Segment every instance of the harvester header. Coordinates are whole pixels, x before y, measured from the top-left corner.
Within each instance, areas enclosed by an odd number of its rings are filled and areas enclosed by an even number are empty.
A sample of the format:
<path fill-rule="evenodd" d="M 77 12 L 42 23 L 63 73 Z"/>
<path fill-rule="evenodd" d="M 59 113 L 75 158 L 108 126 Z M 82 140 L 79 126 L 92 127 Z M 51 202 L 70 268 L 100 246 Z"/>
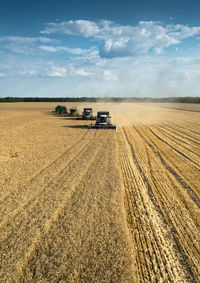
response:
<path fill-rule="evenodd" d="M 69 109 L 69 113 L 64 114 L 61 116 L 66 117 L 79 117 L 83 116 L 79 114 L 77 107 L 73 107 Z"/>

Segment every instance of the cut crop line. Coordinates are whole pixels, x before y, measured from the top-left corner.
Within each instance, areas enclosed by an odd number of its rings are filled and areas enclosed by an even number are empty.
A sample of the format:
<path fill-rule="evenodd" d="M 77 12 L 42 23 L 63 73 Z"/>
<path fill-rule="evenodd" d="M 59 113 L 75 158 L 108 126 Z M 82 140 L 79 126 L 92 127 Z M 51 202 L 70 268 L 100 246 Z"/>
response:
<path fill-rule="evenodd" d="M 87 135 L 88 134 L 88 130 L 87 132 L 83 134 L 83 135 L 78 141 L 73 144 L 63 152 L 54 160 L 50 163 L 44 167 L 30 179 L 28 181 L 23 187 L 29 187 L 36 179 L 40 178 L 42 174 L 46 172 L 46 170 L 50 169 L 53 164 L 54 166 L 56 162 L 60 163 L 61 158 L 63 158 L 69 151 L 74 149 L 74 146 L 76 146 L 81 142 L 82 142 Z M 15 191 L 11 191 L 6 194 L 1 198 L 0 199 L 0 205 L 3 201 L 7 201 L 8 197 L 13 195 L 14 192 L 21 191 L 22 189 L 21 185 L 20 187 L 15 189 Z"/>
<path fill-rule="evenodd" d="M 40 171 L 40 173 L 33 178 L 31 180 L 28 184 L 22 188 L 21 188 L 19 193 L 18 194 L 18 189 L 15 193 L 11 192 L 10 193 L 11 198 L 10 200 L 8 195 L 5 199 L 4 202 L 6 202 L 6 207 L 2 206 L 0 211 L 2 216 L 6 216 L 7 218 L 9 210 L 12 211 L 12 215 L 15 215 L 15 211 L 14 207 L 15 207 L 17 203 L 17 199 L 19 199 L 20 206 L 16 208 L 16 211 L 20 211 L 21 206 L 21 210 L 27 203 L 27 199 L 23 204 L 23 200 L 28 193 L 29 191 L 34 192 L 34 193 L 28 201 L 30 203 L 40 192 L 41 194 L 41 188 L 39 184 L 40 183 L 45 183 L 45 185 L 43 189 L 51 185 L 53 180 L 66 169 L 69 164 L 86 148 L 90 142 L 91 139 L 95 137 L 96 133 L 85 143 L 85 141 L 81 147 L 79 142 L 83 142 L 83 139 L 82 139 L 73 146 L 71 147 L 57 158 L 50 164 Z M 74 151 L 76 152 L 75 157 L 73 154 L 70 158 L 70 150 Z M 53 175 L 48 172 L 53 168 L 54 168 L 54 173 Z M 78 146 L 77 152 L 75 150 L 75 146 Z M 23 191 L 27 188 L 29 189 L 25 191 L 26 192 Z M 67 161 L 66 163 L 66 159 L 67 157 Z M 0 225 L 1 227 L 1 222 Z"/>
<path fill-rule="evenodd" d="M 79 180 L 78 184 L 77 181 L 74 186 L 70 189 L 70 192 L 67 192 L 65 196 L 64 195 L 63 200 L 57 209 L 51 217 L 51 218 L 47 220 L 43 228 L 33 240 L 33 244 L 30 247 L 26 252 L 23 258 L 19 261 L 18 262 L 16 266 L 16 270 L 18 274 L 17 277 L 20 278 L 23 273 L 23 271 L 26 267 L 31 259 L 32 258 L 34 257 L 35 251 L 40 244 L 42 238 L 45 238 L 45 235 L 48 235 L 48 233 L 55 222 L 58 221 L 60 215 L 70 198 L 73 196 L 78 189 L 80 183 L 89 172 L 92 167 L 97 163 L 97 160 L 102 158 L 102 154 L 101 153 L 105 146 L 109 144 L 109 139 L 110 135 L 105 136 L 104 134 L 104 140 L 100 147 L 95 152 L 85 168 L 85 170 L 81 176 L 79 176 Z"/>
<path fill-rule="evenodd" d="M 159 157 L 161 162 L 164 166 L 175 178 L 187 192 L 191 198 L 199 208 L 200 206 L 200 202 L 199 198 L 190 186 L 183 180 L 181 176 L 177 174 L 173 168 L 164 160 L 159 151 L 159 149 L 156 150 L 153 145 L 154 143 L 155 142 L 151 141 L 153 143 L 148 142 L 146 138 L 134 127 L 136 131 L 144 140 L 147 143 L 154 153 L 155 154 Z"/>
<path fill-rule="evenodd" d="M 199 275 L 197 269 L 197 264 L 195 264 L 195 260 L 197 263 L 197 259 L 196 259 L 198 252 L 198 248 L 193 241 L 193 232 L 195 232 L 191 230 L 189 234 L 185 234 L 185 229 L 183 226 L 181 229 L 182 215 L 181 213 L 178 222 L 177 213 L 176 218 L 172 217 L 171 219 L 170 215 L 165 213 L 164 211 L 165 218 L 176 226 L 173 227 L 179 227 L 177 228 L 181 231 L 177 234 L 179 235 L 177 238 L 176 234 L 174 235 L 182 250 L 185 257 L 186 257 L 191 270 L 194 276 L 194 278 L 198 278 Z M 151 143 L 151 145 L 147 142 L 151 149 L 153 148 L 155 154 L 159 154 L 159 158 L 162 158 L 160 154 L 157 152 L 155 152 L 155 150 L 152 145 Z M 165 194 L 164 198 L 166 202 L 168 198 L 168 196 L 169 195 Z M 190 254 L 192 251 L 193 255 L 191 258 Z M 191 247 L 191 243 L 193 243 L 193 248 Z M 183 240 L 183 236 L 181 235 L 185 235 L 185 237 Z M 169 203 L 172 201 L 168 200 L 168 204 Z M 145 139 L 142 135 L 141 138 L 142 136 L 145 141 Z M 166 165 L 166 163 L 162 164 L 165 165 Z M 189 225 L 188 228 L 190 229 Z M 161 190 L 158 191 L 161 192 Z M 162 188 L 161 186 L 160 189 Z M 177 210 L 176 213 L 178 212 Z M 196 253 L 196 258 L 195 256 Z M 193 249 L 194 247 L 194 251 Z"/>
<path fill-rule="evenodd" d="M 16 219 L 16 217 L 19 217 L 21 213 L 26 210 L 29 206 L 33 206 L 35 201 L 37 204 L 37 200 L 40 196 L 41 199 L 41 194 L 49 193 L 51 187 L 56 186 L 55 182 L 57 181 L 57 178 L 61 180 L 59 184 L 60 187 L 63 183 L 64 176 L 66 175 L 66 170 L 70 169 L 70 167 L 73 167 L 73 162 L 75 162 L 78 157 L 84 153 L 83 149 L 90 150 L 88 149 L 88 145 L 86 142 L 83 147 L 79 148 L 79 150 L 76 154 L 76 156 L 73 156 L 71 160 L 70 158 L 67 163 L 64 163 L 64 168 L 55 175 L 53 180 L 50 180 L 47 184 L 45 181 L 45 186 L 38 186 L 38 184 L 35 185 L 39 188 L 36 191 L 34 190 L 34 194 L 30 196 L 30 198 L 23 203 L 10 214 L 9 217 L 5 218 L 5 220 L 0 223 L 0 229 L 4 228 L 2 227 L 7 227 L 8 229 L 8 222 L 11 223 L 12 219 Z M 90 145 L 90 146 L 95 145 L 95 138 Z M 97 133 L 96 131 L 95 135 L 95 137 Z M 58 193 L 58 190 L 55 192 Z M 91 141 L 87 141 L 88 143 Z M 12 234 L 12 230 L 11 228 L 11 232 Z"/>
<path fill-rule="evenodd" d="M 198 167 L 195 167 L 194 167 L 199 173 L 200 171 L 200 169 L 198 168 L 196 168 L 199 167 L 200 167 L 199 163 L 198 163 L 194 161 L 183 153 L 184 152 L 181 152 L 175 148 L 166 141 L 160 137 L 149 127 L 149 129 L 153 134 L 154 135 L 160 140 L 164 143 L 169 147 L 175 151 L 180 155 L 187 159 L 191 162 L 195 164 L 197 166 Z"/>
<path fill-rule="evenodd" d="M 135 238 L 136 244 L 138 247 L 138 252 L 145 251 L 148 246 L 147 251 L 149 251 L 150 246 L 154 251 L 153 255 L 148 252 L 143 255 L 143 260 L 147 260 L 146 262 L 147 270 L 154 270 L 154 273 L 157 279 L 158 277 L 158 270 L 160 270 L 160 274 L 161 278 L 165 278 L 167 273 L 171 282 L 174 275 L 171 270 L 171 266 L 170 268 L 167 263 L 170 259 L 164 258 L 167 256 L 166 252 L 167 251 L 163 252 L 163 242 L 161 245 L 160 241 L 162 241 L 160 237 L 159 241 L 156 234 L 153 228 L 154 227 L 141 222 L 144 216 L 144 212 L 143 214 L 142 211 L 149 212 L 145 204 L 144 199 L 142 195 L 137 193 L 138 194 L 134 197 L 132 194 L 134 190 L 136 194 L 138 184 L 130 190 L 131 184 L 125 182 L 130 179 L 134 180 L 136 178 L 132 174 L 133 170 L 127 168 L 124 172 L 123 168 L 126 168 L 130 162 L 121 160 L 122 164 L 121 168 L 127 177 L 124 181 L 125 186 L 126 190 L 126 196 L 127 200 L 132 199 L 129 205 L 128 203 L 129 211 L 131 206 L 133 206 L 131 210 L 133 212 L 127 214 L 129 222 L 129 225 L 138 227 L 138 231 L 142 231 L 138 235 L 140 239 Z M 143 280 L 150 280 L 154 277 L 149 272 L 148 278 L 146 272 L 140 268 L 140 274 L 143 278 Z M 154 262 L 155 265 L 155 260 L 157 262 L 155 266 L 148 266 Z M 151 232 L 152 236 L 151 240 L 147 235 Z M 144 230 L 146 225 L 148 228 L 148 232 Z M 140 244 L 144 243 L 147 242 L 139 249 Z M 139 258 L 141 258 L 141 254 L 138 254 L 139 257 L 137 261 L 140 262 Z M 132 233 L 136 234 L 135 233 L 135 228 L 133 227 Z M 146 235 L 142 241 L 141 235 Z M 136 214 L 134 213 L 141 211 L 142 214 Z M 134 162 L 136 161 L 137 165 L 140 166 L 137 162 L 134 157 Z M 140 199 L 140 204 L 137 205 L 137 203 Z M 167 257 L 172 257 L 169 253 Z M 150 257 L 155 256 L 154 260 Z M 140 175 L 142 169 L 139 169 Z M 141 210 L 141 204 L 144 208 Z M 126 171 L 129 172 L 127 176 L 126 174 Z M 152 241 L 156 238 L 157 240 Z M 127 134 L 124 132 L 125 136 Z M 136 222 L 133 220 L 136 219 Z M 137 178 L 140 176 L 139 174 Z M 147 218 L 144 219 L 148 219 L 148 215 Z M 160 243 L 160 247 L 158 244 Z"/>

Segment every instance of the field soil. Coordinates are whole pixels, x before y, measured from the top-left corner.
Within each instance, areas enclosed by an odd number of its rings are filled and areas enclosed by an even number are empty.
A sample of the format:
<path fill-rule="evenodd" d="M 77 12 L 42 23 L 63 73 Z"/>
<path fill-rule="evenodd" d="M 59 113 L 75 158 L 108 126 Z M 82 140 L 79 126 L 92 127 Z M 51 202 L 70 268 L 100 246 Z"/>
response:
<path fill-rule="evenodd" d="M 93 107 L 95 113 L 99 110 L 109 110 L 112 116 L 112 122 L 117 125 L 117 130 L 102 130 L 88 129 L 87 125 L 95 121 L 84 121 L 58 116 L 51 112 L 58 103 L 2 103 L 0 109 L 0 282 L 154 282 L 200 282 L 200 244 L 199 240 L 200 220 L 200 105 L 184 104 L 121 103 L 65 104 L 68 108 L 76 105 L 81 112 L 84 107 Z"/>

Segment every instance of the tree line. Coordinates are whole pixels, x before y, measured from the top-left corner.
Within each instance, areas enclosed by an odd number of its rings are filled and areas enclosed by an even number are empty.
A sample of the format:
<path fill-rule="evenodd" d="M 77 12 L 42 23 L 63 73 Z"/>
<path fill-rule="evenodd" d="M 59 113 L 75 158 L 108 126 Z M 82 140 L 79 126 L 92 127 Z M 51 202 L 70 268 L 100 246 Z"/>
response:
<path fill-rule="evenodd" d="M 160 103 L 164 102 L 171 103 L 200 103 L 200 97 L 176 97 L 156 98 L 151 98 L 143 97 L 145 98 L 133 97 L 126 98 L 118 97 L 109 97 L 111 98 L 104 97 L 100 98 L 94 97 L 4 97 L 0 98 L 0 103 L 24 102 L 111 102 L 115 103 L 126 102 L 155 102 Z"/>

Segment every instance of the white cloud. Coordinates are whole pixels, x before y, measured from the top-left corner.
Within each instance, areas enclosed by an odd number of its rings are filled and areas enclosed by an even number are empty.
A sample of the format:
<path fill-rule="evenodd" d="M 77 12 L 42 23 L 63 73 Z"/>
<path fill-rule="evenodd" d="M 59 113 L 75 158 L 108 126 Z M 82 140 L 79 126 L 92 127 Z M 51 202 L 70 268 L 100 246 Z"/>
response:
<path fill-rule="evenodd" d="M 182 39 L 196 35 L 200 33 L 200 27 L 191 27 L 184 25 L 180 25 L 180 24 L 178 25 L 168 25 L 167 27 L 170 32 L 170 34 L 171 36 L 176 38 L 178 39 Z"/>
<path fill-rule="evenodd" d="M 51 46 L 43 45 L 38 47 L 44 51 L 55 53 L 58 52 L 64 52 L 69 53 L 75 55 L 80 55 L 84 54 L 89 51 L 87 50 L 86 50 L 78 48 L 70 48 L 63 46 Z"/>
<path fill-rule="evenodd" d="M 125 56 L 131 56 L 139 54 L 146 54 L 153 49 L 156 54 L 161 53 L 163 48 L 167 47 L 174 44 L 178 44 L 181 42 L 176 38 L 171 36 L 166 27 L 164 27 L 159 23 L 150 21 L 148 22 L 141 22 L 136 26 L 112 26 L 114 25 L 109 26 L 103 30 L 102 34 L 97 36 L 98 38 L 103 39 L 105 43 L 102 52 L 101 50 L 101 55 L 110 57 Z"/>
<path fill-rule="evenodd" d="M 40 42 L 44 43 L 53 42 L 51 41 L 55 42 L 56 41 L 46 37 L 28 37 L 12 36 L 2 36 L 4 37 L 0 37 L 0 41 L 3 41 L 14 42 L 28 44 L 26 43 Z"/>
<path fill-rule="evenodd" d="M 86 38 L 83 43 L 80 37 L 75 40 L 73 40 L 73 48 L 70 48 L 70 41 L 61 37 L 60 41 L 45 37 L 20 37 L 16 36 L 0 37 L 0 68 L 1 86 L 6 84 L 7 78 L 16 78 L 16 80 L 26 80 L 33 83 L 41 81 L 42 88 L 48 89 L 47 94 L 55 96 L 52 89 L 62 89 L 66 96 L 66 88 L 69 95 L 78 95 L 82 96 L 90 94 L 96 96 L 100 95 L 121 96 L 144 96 L 199 95 L 200 83 L 200 63 L 199 48 L 195 47 L 191 50 L 187 47 L 187 58 L 184 56 L 185 52 L 184 45 L 180 46 L 181 42 L 186 38 L 193 36 L 198 39 L 200 31 L 200 27 L 190 27 L 183 25 L 165 25 L 160 22 L 146 21 L 140 22 L 134 26 L 122 26 L 110 21 L 101 21 L 97 22 L 83 21 L 71 21 L 62 23 L 49 24 L 42 33 L 52 34 L 54 32 L 58 34 L 54 38 L 60 33 L 82 36 Z M 173 45 L 173 53 L 162 52 L 163 50 Z M 16 52 L 14 53 L 7 52 L 6 48 Z M 88 45 L 88 49 L 79 48 Z M 75 41 L 77 44 L 77 49 L 74 46 Z M 8 83 L 7 87 L 9 92 L 10 87 Z M 38 86 L 34 87 L 39 91 Z"/>
<path fill-rule="evenodd" d="M 50 77 L 65 77 L 67 72 L 67 69 L 63 67 L 58 66 L 51 64 L 52 65 L 48 68 L 47 69 L 46 75 Z"/>
<path fill-rule="evenodd" d="M 106 80 L 117 80 L 117 78 L 110 70 L 106 69 L 105 71 L 104 69 L 104 76 Z"/>
<path fill-rule="evenodd" d="M 76 70 L 74 73 L 80 76 L 84 76 L 85 77 L 89 76 L 89 73 L 85 71 L 83 70 L 85 69 L 78 69 L 80 70 Z"/>
<path fill-rule="evenodd" d="M 103 41 L 104 43 L 100 51 L 101 56 L 106 57 L 134 56 L 138 54 L 146 54 L 152 50 L 157 54 L 162 53 L 163 49 L 173 45 L 180 44 L 182 39 L 200 34 L 200 27 L 191 27 L 184 25 L 164 25 L 160 22 L 148 21 L 142 21 L 134 26 L 127 25 L 127 26 L 118 25 L 115 23 L 110 21 L 102 20 L 98 22 L 81 20 L 75 20 L 77 21 L 72 21 L 56 23 L 49 23 L 45 29 L 41 33 L 49 34 L 54 33 L 62 33 L 68 35 L 77 35 L 85 37 L 92 37 L 96 40 Z"/>
<path fill-rule="evenodd" d="M 138 96 L 156 97 L 173 96 L 199 96 L 200 82 L 200 57 L 180 57 L 168 58 L 164 56 L 159 57 L 153 53 L 151 56 L 138 56 L 137 58 L 129 57 L 118 57 L 109 59 L 99 58 L 99 62 L 103 60 L 104 64 L 89 64 L 85 61 L 73 60 L 62 62 L 54 60 L 51 64 L 44 61 L 31 59 L 30 63 L 23 59 L 15 62 L 12 66 L 13 59 L 10 64 L 11 71 L 3 69 L 2 61 L 0 59 L 0 66 L 1 72 L 7 75 L 1 81 L 1 90 L 11 95 L 13 90 L 13 85 L 15 86 L 15 93 L 19 93 L 19 95 L 34 95 L 45 96 L 56 96 L 58 92 L 59 95 L 82 96 Z M 12 71 L 12 79 L 16 78 L 16 84 L 10 84 L 9 77 Z M 21 88 L 24 83 L 26 86 L 26 92 Z M 9 76 L 6 74 L 9 72 Z"/>
<path fill-rule="evenodd" d="M 93 21 L 81 20 L 74 20 L 76 21 L 70 20 L 72 21 L 65 22 L 65 21 L 58 23 L 48 23 L 46 28 L 40 32 L 43 34 L 46 34 L 59 33 L 71 35 L 81 35 L 86 37 L 93 36 L 99 33 L 99 29 L 98 25 L 94 22 Z"/>
<path fill-rule="evenodd" d="M 11 36 L 2 36 L 4 37 L 0 37 L 0 43 L 2 48 L 5 49 L 9 50 L 16 53 L 25 54 L 31 54 L 35 53 L 37 48 L 36 47 L 38 43 L 57 43 L 60 41 L 58 40 L 52 39 L 45 37 L 29 37 Z"/>

